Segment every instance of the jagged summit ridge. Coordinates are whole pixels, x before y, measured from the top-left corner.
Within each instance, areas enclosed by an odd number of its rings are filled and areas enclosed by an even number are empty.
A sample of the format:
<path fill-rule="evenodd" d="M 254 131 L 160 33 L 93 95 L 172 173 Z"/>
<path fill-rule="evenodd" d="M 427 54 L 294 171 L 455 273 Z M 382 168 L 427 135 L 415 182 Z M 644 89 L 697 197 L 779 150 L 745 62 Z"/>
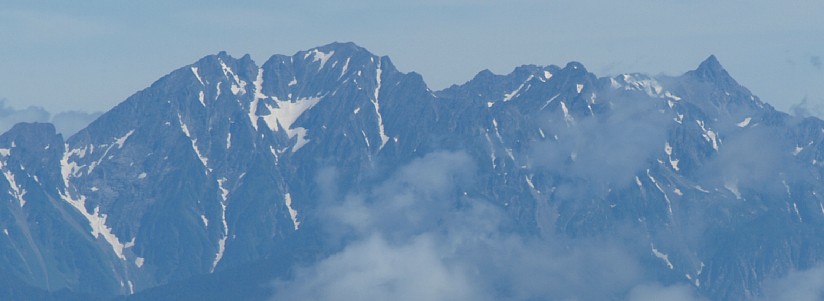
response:
<path fill-rule="evenodd" d="M 466 208 L 480 203 L 499 214 L 505 233 L 481 233 L 475 237 L 513 235 L 520 240 L 558 238 L 567 241 L 612 235 L 614 229 L 626 227 L 640 232 L 626 252 L 641 264 L 636 269 L 718 300 L 757 296 L 763 278 L 780 276 L 780 271 L 821 261 L 823 211 L 818 196 L 824 193 L 819 180 L 824 124 L 815 118 L 800 123 L 785 114 L 752 104 L 757 98 L 733 81 L 714 56 L 681 77 L 657 77 L 634 73 L 600 78 L 575 61 L 561 67 L 526 65 L 500 76 L 484 70 L 468 82 L 432 93 L 418 74 L 398 72 L 387 57 L 375 55 L 352 43 L 334 43 L 287 55 L 274 55 L 260 65 L 247 55 L 237 59 L 224 52 L 205 57 L 166 76 L 132 96 L 65 142 L 45 125 L 22 125 L 0 136 L 0 185 L 10 193 L 0 195 L 0 236 L 0 251 L 23 255 L 0 257 L 4 271 L 32 286 L 113 295 L 125 295 L 201 277 L 221 277 L 239 267 L 273 264 L 258 281 L 287 276 L 298 261 L 327 257 L 342 248 L 325 235 L 346 227 L 329 223 L 329 208 L 350 208 L 358 214 L 379 208 L 402 208 L 368 218 L 401 244 L 410 236 L 404 231 L 390 232 L 408 222 L 416 226 L 406 231 L 437 240 L 439 227 L 453 227 Z M 631 287 L 622 287 L 593 299 L 614 299 L 627 294 Z M 758 252 L 783 253 L 782 260 L 765 264 Z M 767 238 L 773 243 L 747 250 L 750 237 Z M 426 173 L 432 167 L 465 167 L 453 173 Z M 748 140 L 762 142 L 761 152 L 745 151 Z M 483 252 L 470 254 L 444 255 L 483 259 Z M 747 232 L 754 224 L 766 226 L 758 232 Z M 485 273 L 489 265 L 471 264 Z M 507 292 L 490 291 L 504 300 Z M 809 254 L 807 259 L 794 259 L 798 253 Z M 744 240 L 732 247 L 722 242 Z M 195 286 L 206 291 L 217 285 Z"/>
<path fill-rule="evenodd" d="M 739 86 L 738 84 L 721 64 L 715 55 L 711 55 L 701 63 L 699 65 L 696 69 L 686 74 L 709 83 L 713 83 L 717 85 L 732 86 Z"/>
<path fill-rule="evenodd" d="M 719 61 L 715 55 L 713 54 L 708 57 L 703 61 L 702 62 L 697 69 L 700 70 L 705 70 L 713 72 L 718 72 L 724 69 Z"/>

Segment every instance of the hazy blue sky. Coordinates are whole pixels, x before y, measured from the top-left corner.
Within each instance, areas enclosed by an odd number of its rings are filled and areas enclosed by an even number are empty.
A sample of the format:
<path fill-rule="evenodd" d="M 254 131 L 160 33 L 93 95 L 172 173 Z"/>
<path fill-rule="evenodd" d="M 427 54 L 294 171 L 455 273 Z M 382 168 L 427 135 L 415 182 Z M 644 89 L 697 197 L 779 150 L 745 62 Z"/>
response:
<path fill-rule="evenodd" d="M 628 72 L 679 74 L 697 66 L 707 56 L 714 53 L 735 78 L 766 101 L 785 111 L 806 97 L 812 106 L 824 106 L 824 3 L 819 0 L 783 1 L 704 0 L 544 1 L 517 0 L 503 1 L 480 0 L 250 1 L 118 1 L 114 0 L 54 1 L 7 1 L 0 9 L 0 95 L 12 107 L 42 106 L 53 112 L 69 110 L 106 110 L 172 70 L 224 49 L 237 58 L 248 52 L 260 64 L 272 54 L 288 54 L 335 41 L 353 41 L 377 54 L 390 56 L 400 70 L 420 72 L 434 90 L 456 83 L 462 83 L 484 68 L 502 74 L 521 64 L 564 64 L 570 60 L 580 61 L 599 76 Z"/>

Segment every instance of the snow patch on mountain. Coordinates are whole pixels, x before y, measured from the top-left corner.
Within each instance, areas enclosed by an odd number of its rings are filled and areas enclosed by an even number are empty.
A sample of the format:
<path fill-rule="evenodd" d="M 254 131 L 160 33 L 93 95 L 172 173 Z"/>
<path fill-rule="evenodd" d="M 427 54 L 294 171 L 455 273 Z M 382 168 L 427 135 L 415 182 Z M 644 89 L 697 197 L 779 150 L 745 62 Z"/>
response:
<path fill-rule="evenodd" d="M 267 103 L 265 105 L 269 111 L 269 114 L 261 116 L 271 130 L 277 132 L 282 128 L 290 139 L 297 136 L 297 140 L 292 148 L 292 153 L 297 151 L 310 141 L 306 138 L 307 130 L 302 127 L 294 126 L 295 121 L 308 110 L 320 102 L 321 98 L 301 98 L 293 101 L 289 100 L 281 100 L 273 96 L 271 98 L 274 102 L 276 106 L 272 106 Z"/>
<path fill-rule="evenodd" d="M 247 84 L 245 81 L 241 80 L 237 74 L 229 67 L 226 64 L 222 59 L 218 59 L 223 73 L 225 78 L 233 80 L 231 90 L 234 95 L 242 94 L 246 94 L 245 88 Z"/>
<path fill-rule="evenodd" d="M 736 124 L 739 127 L 743 128 L 749 125 L 752 118 L 750 117 L 746 117 L 744 120 Z"/>
<path fill-rule="evenodd" d="M 145 261 L 145 259 L 141 257 L 137 257 L 134 262 L 137 267 L 140 268 L 142 267 Z"/>
<path fill-rule="evenodd" d="M 382 116 L 380 110 L 379 100 L 381 85 L 382 70 L 380 60 L 377 67 L 375 81 L 376 79 L 376 86 L 374 92 L 374 96 L 371 100 L 374 106 L 376 114 L 378 120 L 379 133 L 381 141 L 380 149 L 382 149 L 388 141 L 389 137 L 385 134 L 385 130 Z"/>
<path fill-rule="evenodd" d="M 119 137 L 120 138 L 115 138 L 114 144 L 118 146 L 118 149 L 120 149 L 124 146 L 123 145 L 134 132 L 134 130 L 131 130 L 123 136 Z"/>
<path fill-rule="evenodd" d="M 198 67 L 195 67 L 193 66 L 189 69 L 191 70 L 193 74 L 197 79 L 200 83 L 201 85 L 205 86 L 205 85 L 201 77 L 198 72 Z"/>
<path fill-rule="evenodd" d="M 313 62 L 317 62 L 320 61 L 320 65 L 319 69 L 323 69 L 327 61 L 334 55 L 334 51 L 331 51 L 327 53 L 323 52 L 318 49 L 314 49 L 304 54 L 304 59 L 306 59 L 310 56 L 314 57 L 313 58 Z"/>
<path fill-rule="evenodd" d="M 2 173 L 9 184 L 11 189 L 9 193 L 11 196 L 18 200 L 19 205 L 21 208 L 25 206 L 26 202 L 24 197 L 27 192 L 24 188 L 16 183 L 15 179 L 15 175 L 5 166 L 4 162 L 0 161 L 0 169 L 2 169 Z"/>
<path fill-rule="evenodd" d="M 567 125 L 569 126 L 573 125 L 575 121 L 573 117 L 571 116 L 568 108 L 565 102 L 563 101 L 560 102 L 562 111 L 564 116 L 564 119 Z"/>
<path fill-rule="evenodd" d="M 197 139 L 192 136 L 188 128 L 188 127 L 182 119 L 182 117 L 178 112 L 178 120 L 182 131 L 186 137 L 190 140 L 192 148 L 203 165 L 204 169 L 207 174 L 212 171 L 208 164 L 208 158 L 202 153 L 198 147 Z"/>
<path fill-rule="evenodd" d="M 665 143 L 665 147 L 664 149 L 669 161 L 670 165 L 675 171 L 679 171 L 679 169 L 678 165 L 679 161 L 678 159 L 674 159 L 672 158 L 673 150 L 672 146 L 667 142 Z"/>
<path fill-rule="evenodd" d="M 102 237 L 111 247 L 116 256 L 122 260 L 126 260 L 124 253 L 123 255 L 124 246 L 113 232 L 112 228 L 106 225 L 107 215 L 100 212 L 100 207 L 96 206 L 93 212 L 89 213 L 86 209 L 86 197 L 82 195 L 76 198 L 70 195 L 70 193 L 66 191 L 61 191 L 60 194 L 63 200 L 67 202 L 85 217 L 91 228 L 91 235 L 96 238 Z"/>
<path fill-rule="evenodd" d="M 509 93 L 505 94 L 504 97 L 503 102 L 507 102 L 519 94 L 518 93 L 524 88 L 524 86 L 535 76 L 531 75 L 514 90 Z"/>
<path fill-rule="evenodd" d="M 662 260 L 667 266 L 670 270 L 674 270 L 674 266 L 669 259 L 669 255 L 662 252 L 655 248 L 656 247 L 652 244 L 651 243 L 651 248 L 653 255 L 657 258 Z"/>
<path fill-rule="evenodd" d="M 347 58 L 343 67 L 342 68 L 340 75 L 338 78 L 339 79 L 343 77 L 346 73 L 348 71 L 349 65 L 351 58 Z"/>
<path fill-rule="evenodd" d="M 222 259 L 224 254 L 228 237 L 229 229 L 227 219 L 226 212 L 228 205 L 227 201 L 228 199 L 229 191 L 224 187 L 226 178 L 222 178 L 217 181 L 219 189 L 221 193 L 221 199 L 220 203 L 221 209 L 221 223 L 223 228 L 223 232 L 221 237 L 218 241 L 218 250 L 213 261 L 212 265 L 210 269 L 210 273 L 215 271 L 215 269 L 219 263 Z M 207 221 L 203 215 L 204 223 L 208 227 L 208 219 Z"/>
<path fill-rule="evenodd" d="M 297 231 L 299 229 L 300 223 L 297 218 L 298 213 L 292 206 L 292 201 L 291 194 L 287 192 L 284 196 L 285 204 L 287 208 L 295 230 Z"/>
<path fill-rule="evenodd" d="M 718 151 L 718 145 L 719 145 L 717 137 L 717 133 L 712 130 L 705 127 L 705 124 L 703 120 L 696 120 L 696 122 L 700 127 L 703 133 L 702 134 L 706 141 L 711 143 L 714 150 Z"/>

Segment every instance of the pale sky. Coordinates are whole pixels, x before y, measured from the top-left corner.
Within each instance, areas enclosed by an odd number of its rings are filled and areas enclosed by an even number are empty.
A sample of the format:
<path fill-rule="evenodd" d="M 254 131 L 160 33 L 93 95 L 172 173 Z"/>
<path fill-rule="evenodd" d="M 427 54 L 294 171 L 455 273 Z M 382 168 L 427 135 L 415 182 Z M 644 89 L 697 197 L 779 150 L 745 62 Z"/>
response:
<path fill-rule="evenodd" d="M 786 1 L 744 0 L 645 0 L 603 1 L 464 0 L 264 1 L 166 1 L 153 0 L 133 1 L 115 0 L 53 1 L 6 1 L 0 9 L 0 96 L 12 107 L 41 106 L 53 113 L 69 110 L 100 111 L 108 109 L 173 70 L 223 50 L 236 57 L 249 53 L 261 65 L 272 54 L 287 54 L 336 41 L 352 41 L 379 55 L 388 55 L 402 72 L 418 71 L 434 91 L 466 81 L 485 68 L 503 74 L 522 64 L 559 65 L 578 60 L 599 77 L 627 72 L 676 75 L 695 68 L 705 58 L 714 53 L 733 77 L 767 102 L 784 111 L 806 98 L 812 107 L 824 107 L 824 2 L 820 0 Z"/>

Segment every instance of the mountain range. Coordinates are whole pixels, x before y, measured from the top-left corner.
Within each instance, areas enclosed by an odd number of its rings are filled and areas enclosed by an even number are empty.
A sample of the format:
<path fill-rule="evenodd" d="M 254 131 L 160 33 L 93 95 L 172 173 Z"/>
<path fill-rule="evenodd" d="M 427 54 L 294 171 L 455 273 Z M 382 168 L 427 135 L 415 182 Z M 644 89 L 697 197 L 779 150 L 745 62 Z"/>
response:
<path fill-rule="evenodd" d="M 222 51 L 174 71 L 120 103 L 74 135 L 65 138 L 49 123 L 19 123 L 0 137 L 0 295 L 7 299 L 150 300 L 422 299 L 433 300 L 651 300 L 674 296 L 698 300 L 757 300 L 775 298 L 788 290 L 786 277 L 817 269 L 824 258 L 824 152 L 824 122 L 816 117 L 800 118 L 778 111 L 735 81 L 714 56 L 680 76 L 654 76 L 632 73 L 600 78 L 575 61 L 562 66 L 520 66 L 504 76 L 484 70 L 467 82 L 438 91 L 430 90 L 420 74 L 399 72 L 388 57 L 375 55 L 352 43 L 335 43 L 290 55 L 273 55 L 260 66 L 247 55 L 237 59 Z"/>

